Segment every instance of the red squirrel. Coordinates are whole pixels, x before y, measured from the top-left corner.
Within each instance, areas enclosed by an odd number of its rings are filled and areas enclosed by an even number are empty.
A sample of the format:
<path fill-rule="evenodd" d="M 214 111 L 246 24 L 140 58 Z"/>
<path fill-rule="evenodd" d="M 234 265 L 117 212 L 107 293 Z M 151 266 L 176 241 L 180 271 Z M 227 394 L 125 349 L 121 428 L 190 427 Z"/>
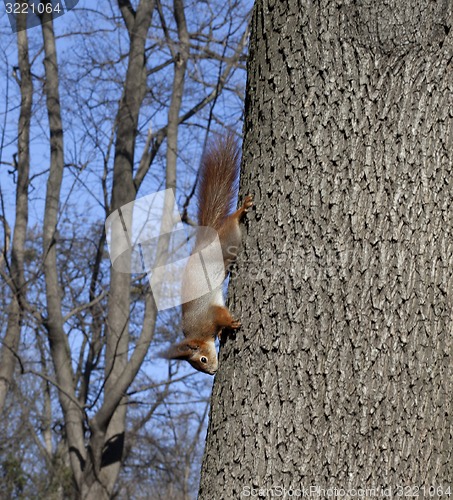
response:
<path fill-rule="evenodd" d="M 236 200 L 239 171 L 240 155 L 237 143 L 232 134 L 219 138 L 209 146 L 203 156 L 200 169 L 198 192 L 198 226 L 213 228 L 217 233 L 221 246 L 223 261 L 223 281 L 226 277 L 232 264 L 236 259 L 241 242 L 240 222 L 252 204 L 252 196 L 247 196 L 239 209 L 230 214 Z M 224 301 L 221 285 L 204 295 L 182 304 L 182 326 L 185 339 L 165 352 L 163 356 L 170 359 L 186 360 L 198 371 L 214 375 L 218 367 L 218 360 L 215 342 L 216 336 L 220 338 L 223 330 L 236 330 L 241 326 L 240 322 L 234 319 Z M 181 287 L 186 290 L 197 286 L 195 282 L 204 278 L 195 274 L 188 264 L 185 269 Z M 197 237 L 192 255 L 206 247 L 207 242 L 201 230 Z"/>

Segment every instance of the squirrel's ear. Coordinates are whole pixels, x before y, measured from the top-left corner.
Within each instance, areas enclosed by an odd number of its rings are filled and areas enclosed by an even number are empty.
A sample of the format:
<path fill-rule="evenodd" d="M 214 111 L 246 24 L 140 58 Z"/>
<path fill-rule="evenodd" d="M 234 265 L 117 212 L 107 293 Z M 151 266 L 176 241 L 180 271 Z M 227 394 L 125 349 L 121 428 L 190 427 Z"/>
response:
<path fill-rule="evenodd" d="M 181 342 L 172 346 L 167 350 L 161 353 L 160 352 L 160 357 L 170 359 L 187 360 L 191 358 L 195 352 L 199 349 L 198 345 L 189 341 L 185 340 Z"/>

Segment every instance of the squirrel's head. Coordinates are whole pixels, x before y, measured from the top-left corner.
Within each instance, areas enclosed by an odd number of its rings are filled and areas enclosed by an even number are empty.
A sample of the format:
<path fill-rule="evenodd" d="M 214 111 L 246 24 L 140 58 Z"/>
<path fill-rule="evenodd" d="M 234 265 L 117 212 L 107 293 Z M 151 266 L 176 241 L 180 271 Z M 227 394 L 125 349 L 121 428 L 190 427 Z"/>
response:
<path fill-rule="evenodd" d="M 201 341 L 187 339 L 173 346 L 160 355 L 168 359 L 185 360 L 189 362 L 196 370 L 212 375 L 216 373 L 218 366 L 218 362 L 217 353 L 214 340 L 210 341 Z"/>

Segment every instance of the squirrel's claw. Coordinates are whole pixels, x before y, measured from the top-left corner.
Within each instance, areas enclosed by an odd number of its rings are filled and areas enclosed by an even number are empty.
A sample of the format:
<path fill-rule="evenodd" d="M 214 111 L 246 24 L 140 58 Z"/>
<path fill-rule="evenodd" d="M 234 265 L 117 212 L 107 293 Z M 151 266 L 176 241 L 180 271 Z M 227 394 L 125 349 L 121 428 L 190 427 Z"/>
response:
<path fill-rule="evenodd" d="M 244 200 L 243 205 L 243 209 L 246 211 L 253 206 L 253 196 L 251 195 L 247 195 Z"/>

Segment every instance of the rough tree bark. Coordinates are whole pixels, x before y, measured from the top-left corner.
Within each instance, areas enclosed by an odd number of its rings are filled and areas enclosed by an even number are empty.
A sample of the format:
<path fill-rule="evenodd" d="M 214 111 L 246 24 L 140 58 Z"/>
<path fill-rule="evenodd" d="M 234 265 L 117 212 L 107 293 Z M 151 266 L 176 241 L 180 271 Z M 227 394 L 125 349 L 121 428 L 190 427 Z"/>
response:
<path fill-rule="evenodd" d="M 453 193 L 451 188 L 453 147 L 452 2 L 404 2 L 323 0 L 298 2 L 257 0 L 252 22 L 241 193 L 253 193 L 257 209 L 248 216 L 248 234 L 233 286 L 233 308 L 242 321 L 242 332 L 223 346 L 212 398 L 212 408 L 199 499 L 235 498 L 252 493 L 251 488 L 345 488 L 347 499 L 355 496 L 347 488 L 387 488 L 395 498 L 399 487 L 446 489 L 453 481 L 452 433 Z"/>

